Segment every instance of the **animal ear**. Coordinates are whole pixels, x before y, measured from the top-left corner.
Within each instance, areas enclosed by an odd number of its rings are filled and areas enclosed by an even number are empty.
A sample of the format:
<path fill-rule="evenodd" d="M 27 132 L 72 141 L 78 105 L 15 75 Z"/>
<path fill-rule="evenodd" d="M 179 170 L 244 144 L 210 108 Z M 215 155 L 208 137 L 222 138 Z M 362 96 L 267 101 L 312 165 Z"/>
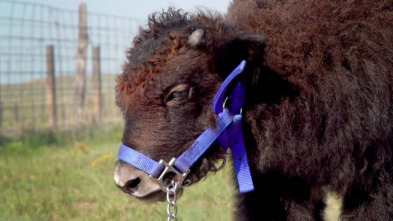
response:
<path fill-rule="evenodd" d="M 220 74 L 225 73 L 229 74 L 242 60 L 246 60 L 248 63 L 257 62 L 261 62 L 265 45 L 266 45 L 267 39 L 265 36 L 252 34 L 240 34 L 220 43 L 216 44 L 219 45 L 214 49 L 213 54 L 213 64 L 217 69 Z"/>
<path fill-rule="evenodd" d="M 247 76 L 246 78 L 249 85 L 247 89 L 250 93 L 255 95 L 252 97 L 254 103 L 263 103 L 268 105 L 280 102 L 282 98 L 287 97 L 292 100 L 299 95 L 299 90 L 285 78 L 276 73 L 268 67 L 266 65 L 263 58 L 264 49 L 267 41 L 266 37 L 260 35 L 246 34 L 234 37 L 233 38 L 221 43 L 215 50 L 212 62 L 213 67 L 224 80 L 238 64 L 243 60 L 247 60 L 246 69 Z"/>

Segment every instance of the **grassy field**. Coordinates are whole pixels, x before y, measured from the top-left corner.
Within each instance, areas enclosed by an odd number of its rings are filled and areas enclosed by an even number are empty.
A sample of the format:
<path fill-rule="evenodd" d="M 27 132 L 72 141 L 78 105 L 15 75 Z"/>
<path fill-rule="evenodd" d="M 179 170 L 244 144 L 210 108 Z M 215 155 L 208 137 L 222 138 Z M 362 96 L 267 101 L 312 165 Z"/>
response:
<path fill-rule="evenodd" d="M 0 84 L 0 134 L 19 134 L 20 131 L 27 128 L 32 129 L 42 129 L 50 127 L 48 117 L 49 115 L 47 103 L 46 80 L 44 77 L 27 82 L 12 84 Z M 75 75 L 56 76 L 57 123 L 60 128 L 72 128 L 76 123 L 75 113 L 73 108 L 75 91 Z M 115 104 L 115 81 L 116 75 L 110 74 L 104 74 L 101 76 L 102 82 L 103 110 L 103 116 L 102 120 L 106 122 L 121 122 L 121 115 L 119 109 Z M 83 123 L 90 123 L 94 121 L 96 114 L 94 111 L 93 92 L 92 75 L 87 75 L 85 103 L 83 117 Z"/>
<path fill-rule="evenodd" d="M 120 140 L 122 127 L 97 125 L 94 129 L 88 128 L 74 132 L 54 132 L 39 133 L 27 132 L 18 140 L 0 138 L 0 220 L 102 220 L 166 220 L 166 203 L 146 204 L 125 195 L 115 186 L 113 179 L 113 169 Z M 178 214 L 179 220 L 193 221 L 206 220 L 232 220 L 234 190 L 230 180 L 230 166 L 227 166 L 224 170 L 214 175 L 210 175 L 207 179 L 184 191 L 183 195 L 178 201 Z M 326 214 L 326 220 L 331 221 L 338 220 L 339 201 L 329 196 L 328 201 L 329 207 Z"/>
<path fill-rule="evenodd" d="M 166 203 L 145 204 L 130 197 L 126 197 L 115 185 L 113 179 L 113 169 L 120 140 L 120 128 L 97 131 L 88 131 L 72 134 L 66 133 L 62 136 L 47 134 L 43 135 L 35 134 L 29 135 L 16 141 L 1 139 L 0 144 L 0 200 L 0 220 L 166 220 Z M 185 190 L 184 194 L 178 201 L 178 214 L 180 220 L 231 220 L 232 197 L 233 189 L 229 184 L 229 167 L 225 170 L 191 188 Z"/>

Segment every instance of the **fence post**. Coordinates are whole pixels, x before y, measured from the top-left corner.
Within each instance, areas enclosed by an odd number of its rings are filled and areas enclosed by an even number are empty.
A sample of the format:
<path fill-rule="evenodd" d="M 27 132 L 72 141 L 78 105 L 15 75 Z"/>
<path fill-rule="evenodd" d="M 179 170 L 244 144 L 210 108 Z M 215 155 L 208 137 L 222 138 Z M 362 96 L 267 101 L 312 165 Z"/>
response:
<path fill-rule="evenodd" d="M 13 111 L 14 115 L 14 118 L 15 122 L 20 123 L 19 112 L 19 110 L 18 103 L 14 103 Z"/>
<path fill-rule="evenodd" d="M 100 50 L 100 46 L 96 46 L 92 48 L 93 70 L 93 90 L 94 96 L 93 94 L 94 112 L 94 117 L 95 121 L 101 121 L 103 116 L 103 105 L 102 92 L 101 71 L 101 67 Z"/>
<path fill-rule="evenodd" d="M 75 95 L 74 112 L 77 118 L 77 123 L 81 123 L 80 122 L 82 118 L 84 102 L 85 102 L 86 80 L 86 68 L 87 46 L 87 42 L 88 38 L 87 33 L 87 22 L 86 3 L 82 2 L 79 6 L 79 29 L 78 46 L 76 62 L 76 71 L 77 69 L 75 87 L 76 87 L 75 91 Z"/>
<path fill-rule="evenodd" d="M 55 128 L 57 127 L 57 111 L 56 90 L 55 76 L 54 57 L 54 50 L 53 45 L 48 45 L 46 48 L 46 56 L 47 68 L 46 89 L 47 100 L 48 116 L 48 120 L 50 127 Z"/>
<path fill-rule="evenodd" d="M 1 100 L 0 101 L 0 136 L 1 134 L 3 122 L 3 104 Z"/>

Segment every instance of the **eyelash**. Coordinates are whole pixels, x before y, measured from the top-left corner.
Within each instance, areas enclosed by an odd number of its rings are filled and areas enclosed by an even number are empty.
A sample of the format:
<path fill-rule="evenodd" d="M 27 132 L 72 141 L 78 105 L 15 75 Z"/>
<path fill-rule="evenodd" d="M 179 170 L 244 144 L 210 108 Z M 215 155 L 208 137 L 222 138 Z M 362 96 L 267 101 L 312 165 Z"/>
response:
<path fill-rule="evenodd" d="M 189 90 L 190 90 L 188 87 L 187 89 L 179 91 L 176 91 L 172 93 L 169 97 L 168 101 L 171 100 L 178 100 L 187 99 L 189 96 Z"/>
<path fill-rule="evenodd" d="M 165 103 L 169 106 L 173 106 L 181 104 L 187 101 L 192 95 L 192 87 L 188 86 L 190 85 L 179 85 L 175 87 L 174 87 L 165 100 L 166 100 Z"/>

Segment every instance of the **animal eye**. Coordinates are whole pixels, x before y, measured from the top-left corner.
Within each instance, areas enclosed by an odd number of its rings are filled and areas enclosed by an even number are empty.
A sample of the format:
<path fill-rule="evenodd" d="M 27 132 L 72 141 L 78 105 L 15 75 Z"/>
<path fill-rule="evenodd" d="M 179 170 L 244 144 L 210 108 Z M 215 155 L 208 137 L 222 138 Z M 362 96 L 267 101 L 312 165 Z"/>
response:
<path fill-rule="evenodd" d="M 187 101 L 192 95 L 192 88 L 190 85 L 186 84 L 181 84 L 172 88 L 168 94 L 168 95 L 165 100 L 166 105 L 169 106 L 175 106 L 183 103 Z"/>

